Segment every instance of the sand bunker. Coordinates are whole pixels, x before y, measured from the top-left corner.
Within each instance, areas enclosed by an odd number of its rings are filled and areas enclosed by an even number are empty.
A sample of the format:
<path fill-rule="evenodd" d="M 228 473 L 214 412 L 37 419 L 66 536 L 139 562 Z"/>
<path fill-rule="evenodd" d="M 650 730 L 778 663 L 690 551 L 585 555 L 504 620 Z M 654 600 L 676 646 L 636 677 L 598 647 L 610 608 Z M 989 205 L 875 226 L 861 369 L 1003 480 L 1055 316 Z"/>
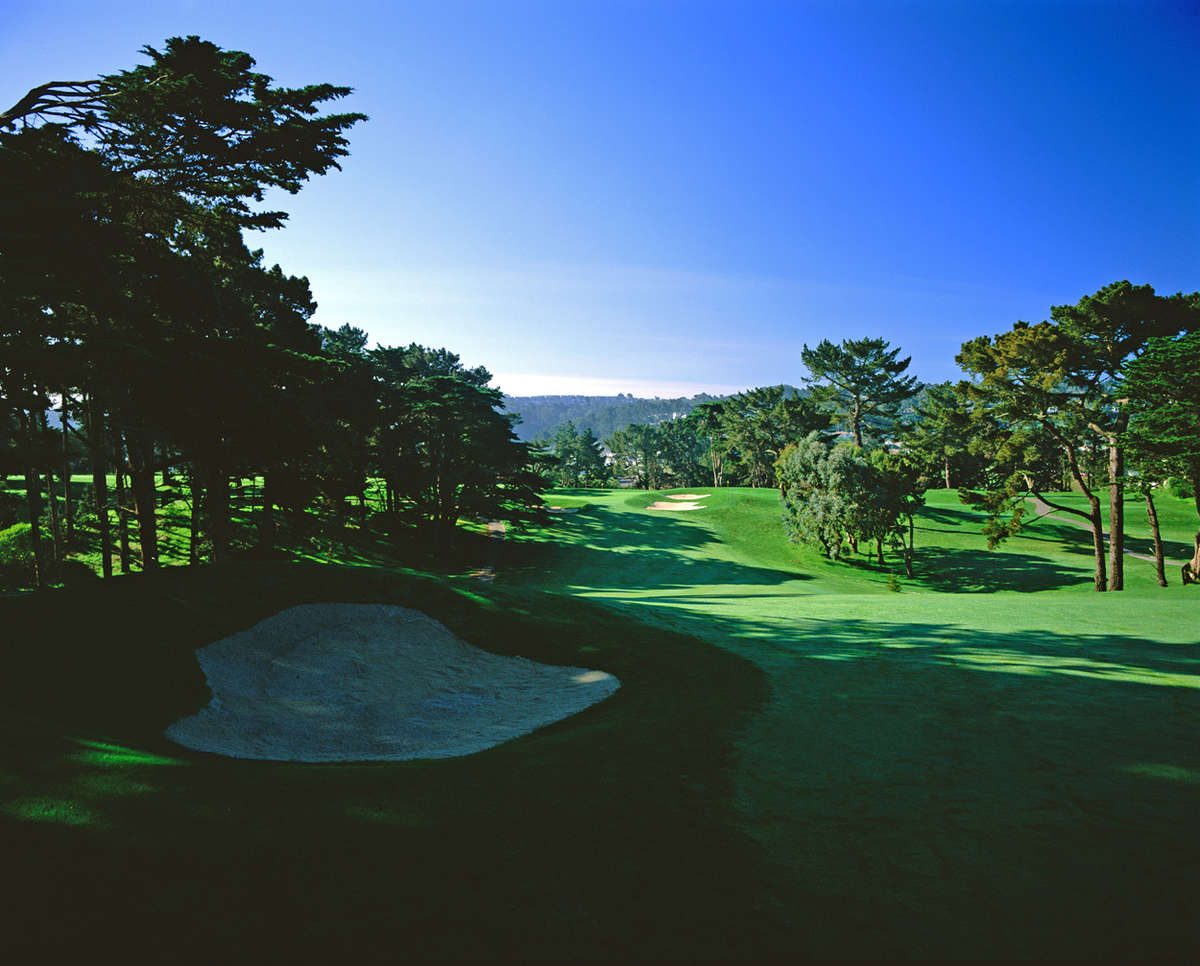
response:
<path fill-rule="evenodd" d="M 680 494 L 678 495 L 668 495 L 668 499 L 680 501 L 695 501 L 707 498 L 710 494 Z"/>
<path fill-rule="evenodd" d="M 672 503 L 668 502 L 658 501 L 647 506 L 647 509 L 662 510 L 683 511 L 700 509 L 704 508 L 702 504 L 697 503 L 679 502 Z"/>
<path fill-rule="evenodd" d="M 524 658 L 498 656 L 465 643 L 424 613 L 403 607 L 374 604 L 310 604 L 290 608 L 246 630 L 196 651 L 214 697 L 207 708 L 168 727 L 166 737 L 189 748 L 240 758 L 308 762 L 387 760 L 453 757 L 481 751 L 578 712 L 616 692 L 620 681 L 606 672 L 541 664 Z"/>
<path fill-rule="evenodd" d="M 552 513 L 570 514 L 577 513 L 580 509 L 580 507 L 549 506 L 548 510 Z"/>

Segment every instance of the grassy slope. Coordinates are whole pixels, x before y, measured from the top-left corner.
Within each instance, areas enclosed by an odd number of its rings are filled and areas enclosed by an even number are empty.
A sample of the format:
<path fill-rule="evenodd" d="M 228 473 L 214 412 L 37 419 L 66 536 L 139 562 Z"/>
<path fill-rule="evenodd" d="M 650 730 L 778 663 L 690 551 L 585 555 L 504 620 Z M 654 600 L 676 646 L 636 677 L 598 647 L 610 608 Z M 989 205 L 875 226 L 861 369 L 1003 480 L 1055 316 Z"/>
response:
<path fill-rule="evenodd" d="M 1125 594 L 1092 593 L 1088 535 L 1051 519 L 1038 521 L 996 553 L 983 549 L 977 518 L 949 493 L 932 493 L 917 526 L 920 576 L 899 594 L 886 592 L 884 572 L 830 563 L 779 540 L 777 497 L 768 491 L 718 491 L 706 502 L 711 510 L 673 514 L 645 510 L 648 494 L 588 494 L 593 508 L 559 520 L 555 537 L 567 544 L 531 565 L 524 579 L 596 597 L 633 615 L 695 634 L 751 661 L 767 675 L 773 695 L 743 736 L 737 782 L 742 822 L 778 863 L 777 874 L 818 910 L 795 906 L 795 922 L 822 953 L 949 955 L 1126 954 L 1194 945 L 1200 933 L 1181 903 L 1200 887 L 1200 842 L 1191 817 L 1200 803 L 1200 667 L 1194 594 L 1155 587 L 1150 564 L 1130 560 Z M 1163 501 L 1180 537 L 1190 525 L 1183 507 Z M 945 593 L 957 584 L 975 593 Z"/>
<path fill-rule="evenodd" d="M 1150 565 L 1131 561 L 1124 595 L 1091 594 L 1088 535 L 1045 519 L 993 554 L 982 548 L 977 519 L 949 494 L 932 493 L 917 532 L 921 576 L 889 594 L 886 573 L 857 562 L 835 565 L 783 540 L 773 491 L 719 490 L 697 513 L 646 512 L 651 495 L 624 491 L 556 492 L 549 502 L 583 509 L 506 543 L 496 583 L 430 578 L 411 570 L 260 564 L 132 577 L 47 597 L 4 600 L 0 783 L 8 910 L 17 924 L 0 942 L 38 947 L 123 940 L 198 953 L 214 948 L 391 955 L 709 955 L 792 952 L 831 955 L 1145 955 L 1196 947 L 1200 932 L 1189 907 L 1200 886 L 1200 760 L 1196 594 L 1154 588 Z M 615 698 L 540 733 L 469 759 L 396 765 L 297 766 L 228 761 L 182 751 L 161 738 L 162 726 L 207 699 L 190 649 L 292 603 L 310 599 L 391 600 L 416 604 L 490 649 L 614 671 L 625 685 Z M 356 564 L 387 559 L 373 543 L 352 552 Z M 1177 506 L 1177 538 L 1189 540 L 1186 514 Z M 102 647 L 91 646 L 90 627 L 104 627 Z"/>

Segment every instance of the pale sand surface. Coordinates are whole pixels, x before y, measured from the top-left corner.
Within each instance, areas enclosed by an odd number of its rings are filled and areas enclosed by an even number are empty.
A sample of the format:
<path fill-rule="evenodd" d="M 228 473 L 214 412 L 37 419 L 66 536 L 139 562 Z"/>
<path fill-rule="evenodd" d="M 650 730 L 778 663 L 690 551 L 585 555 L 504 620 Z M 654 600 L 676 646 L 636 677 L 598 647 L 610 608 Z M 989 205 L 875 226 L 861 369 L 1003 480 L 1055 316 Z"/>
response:
<path fill-rule="evenodd" d="M 657 501 L 647 506 L 647 509 L 663 510 L 684 511 L 700 509 L 704 508 L 700 503 L 677 502 L 673 503 L 661 501 Z"/>
<path fill-rule="evenodd" d="M 549 506 L 548 508 L 551 513 L 565 513 L 569 514 L 578 512 L 580 508 L 576 507 Z"/>
<path fill-rule="evenodd" d="M 680 494 L 678 495 L 668 495 L 668 499 L 684 501 L 695 501 L 707 498 L 710 494 Z"/>
<path fill-rule="evenodd" d="M 616 692 L 620 681 L 606 672 L 541 664 L 524 658 L 497 656 L 461 641 L 443 625 L 419 611 L 393 605 L 331 603 L 294 606 L 246 630 L 196 651 L 214 697 L 207 708 L 168 727 L 166 737 L 188 748 L 240 758 L 308 762 L 387 760 L 452 757 L 481 751 L 578 712 Z"/>

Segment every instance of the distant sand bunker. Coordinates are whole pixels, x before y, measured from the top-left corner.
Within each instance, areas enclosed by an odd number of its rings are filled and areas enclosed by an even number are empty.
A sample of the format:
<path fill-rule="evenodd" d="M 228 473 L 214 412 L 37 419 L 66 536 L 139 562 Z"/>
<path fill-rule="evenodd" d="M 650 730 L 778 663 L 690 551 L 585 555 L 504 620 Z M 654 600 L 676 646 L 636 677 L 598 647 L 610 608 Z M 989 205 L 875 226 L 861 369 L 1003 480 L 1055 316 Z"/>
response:
<path fill-rule="evenodd" d="M 710 495 L 708 494 L 681 494 L 677 495 L 668 495 L 668 499 L 683 501 L 695 501 L 705 499 Z"/>
<path fill-rule="evenodd" d="M 679 502 L 672 503 L 668 502 L 658 501 L 649 505 L 647 509 L 663 510 L 682 511 L 695 510 L 704 508 L 700 503 Z"/>
<path fill-rule="evenodd" d="M 498 656 L 469 645 L 422 612 L 397 606 L 372 604 L 308 604 L 287 609 L 246 630 L 196 651 L 214 697 L 207 708 L 168 727 L 166 736 L 185 747 L 240 758 L 308 762 L 387 760 L 453 757 L 481 751 L 578 712 L 616 692 L 620 681 L 606 672 L 541 664 L 524 658 Z"/>

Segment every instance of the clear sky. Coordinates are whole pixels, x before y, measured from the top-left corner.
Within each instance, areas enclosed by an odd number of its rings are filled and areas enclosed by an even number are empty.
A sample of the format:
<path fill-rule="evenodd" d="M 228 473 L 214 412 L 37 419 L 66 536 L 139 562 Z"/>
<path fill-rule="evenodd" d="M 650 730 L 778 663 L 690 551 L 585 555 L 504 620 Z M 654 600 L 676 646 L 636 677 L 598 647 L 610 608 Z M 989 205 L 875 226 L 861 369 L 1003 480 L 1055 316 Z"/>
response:
<path fill-rule="evenodd" d="M 999 332 L 1124 277 L 1166 293 L 1200 289 L 1200 3 L 1104 2 L 711 2 L 586 0 L 362 3 L 168 0 L 70 3 L 4 0 L 0 26 L 0 98 L 6 107 L 38 83 L 114 72 L 140 62 L 138 47 L 191 33 L 255 56 L 259 70 L 288 85 L 327 81 L 356 88 L 344 105 L 372 118 L 354 129 L 344 167 L 275 202 L 292 213 L 288 228 L 249 239 L 289 272 L 309 276 L 323 325 L 356 324 L 381 343 L 447 346 L 471 365 L 486 365 L 506 392 L 685 394 L 800 381 L 802 344 L 881 335 L 913 356 L 912 372 L 929 381 L 958 376 L 953 357 L 965 338 Z"/>

